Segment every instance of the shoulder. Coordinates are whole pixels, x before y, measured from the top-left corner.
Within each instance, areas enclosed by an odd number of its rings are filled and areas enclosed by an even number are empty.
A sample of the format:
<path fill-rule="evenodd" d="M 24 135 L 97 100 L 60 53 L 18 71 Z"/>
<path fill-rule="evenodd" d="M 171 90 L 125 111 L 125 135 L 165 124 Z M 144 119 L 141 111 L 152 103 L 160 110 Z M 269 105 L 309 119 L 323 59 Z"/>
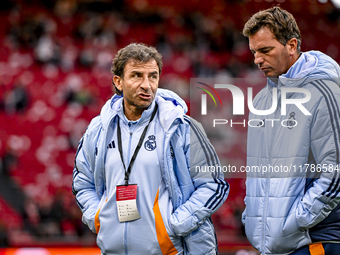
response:
<path fill-rule="evenodd" d="M 187 115 L 183 115 L 184 123 L 188 128 L 192 127 L 191 128 L 199 129 L 203 131 L 204 133 L 204 129 L 202 125 L 202 124 L 195 119 Z"/>
<path fill-rule="evenodd" d="M 326 68 L 330 71 L 334 72 L 334 75 L 340 76 L 340 69 L 339 65 L 336 61 L 326 54 L 323 53 L 319 51 L 310 51 L 309 53 L 317 57 L 318 59 L 318 63 L 317 68 Z"/>
<path fill-rule="evenodd" d="M 92 133 L 97 131 L 102 128 L 102 124 L 100 116 L 99 115 L 97 116 L 91 120 L 91 121 L 87 128 L 86 133 L 87 135 L 91 135 Z"/>
<path fill-rule="evenodd" d="M 185 115 L 183 117 L 184 122 L 183 124 L 185 128 L 186 134 L 190 136 L 190 138 L 191 142 L 193 142 L 202 139 L 206 139 L 207 137 L 206 133 L 201 123 L 195 119 L 189 116 Z"/>
<path fill-rule="evenodd" d="M 99 136 L 102 130 L 102 124 L 100 116 L 96 116 L 98 117 L 93 118 L 87 128 L 84 135 L 84 144 L 85 148 L 90 147 L 92 147 L 97 144 L 97 142 L 99 138 Z"/>
<path fill-rule="evenodd" d="M 313 76 L 311 77 L 307 77 L 303 83 L 300 87 L 304 89 L 307 89 L 311 94 L 312 100 L 318 101 L 325 98 L 334 97 L 339 97 L 340 91 L 339 84 L 340 86 L 340 77 L 336 78 L 336 77 L 331 78 L 322 76 L 318 77 Z"/>
<path fill-rule="evenodd" d="M 336 82 L 329 80 L 325 80 L 321 79 L 319 80 L 315 80 L 305 85 L 304 88 L 308 89 L 309 90 L 311 94 L 311 98 L 309 103 L 313 105 L 318 105 L 317 109 L 335 109 L 339 112 L 340 90 L 339 86 Z"/>

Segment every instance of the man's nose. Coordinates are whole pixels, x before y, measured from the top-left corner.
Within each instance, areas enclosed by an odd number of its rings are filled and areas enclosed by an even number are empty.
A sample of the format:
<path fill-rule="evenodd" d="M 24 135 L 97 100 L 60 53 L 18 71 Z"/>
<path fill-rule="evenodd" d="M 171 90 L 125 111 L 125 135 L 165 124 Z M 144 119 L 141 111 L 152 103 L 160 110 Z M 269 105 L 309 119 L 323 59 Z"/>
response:
<path fill-rule="evenodd" d="M 257 66 L 258 65 L 264 62 L 264 60 L 261 54 L 255 53 L 254 58 L 254 62 Z"/>
<path fill-rule="evenodd" d="M 148 77 L 144 77 L 142 82 L 141 86 L 146 92 L 150 87 L 150 82 Z"/>

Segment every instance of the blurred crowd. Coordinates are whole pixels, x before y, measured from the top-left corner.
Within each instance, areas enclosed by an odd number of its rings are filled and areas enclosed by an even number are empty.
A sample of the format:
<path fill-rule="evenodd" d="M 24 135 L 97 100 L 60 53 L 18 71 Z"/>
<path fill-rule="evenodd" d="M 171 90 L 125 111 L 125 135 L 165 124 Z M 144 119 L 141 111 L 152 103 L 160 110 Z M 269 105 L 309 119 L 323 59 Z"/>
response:
<path fill-rule="evenodd" d="M 24 204 L 24 209 L 22 215 L 24 221 L 23 228 L 36 237 L 47 237 L 52 239 L 64 236 L 68 237 L 73 236 L 84 236 L 86 228 L 81 220 L 81 212 L 74 202 L 74 198 L 65 190 L 58 190 L 51 200 L 47 201 L 34 201 L 28 198 Z"/>
<path fill-rule="evenodd" d="M 81 214 L 74 201 L 71 191 L 73 157 L 78 143 L 90 119 L 98 114 L 101 106 L 112 94 L 110 69 L 112 60 L 118 49 L 132 42 L 142 42 L 153 45 L 162 53 L 164 66 L 160 86 L 175 91 L 190 104 L 190 79 L 195 77 L 240 78 L 262 77 L 253 62 L 247 41 L 242 35 L 242 26 L 252 13 L 279 3 L 297 17 L 302 33 L 302 50 L 319 49 L 340 61 L 338 38 L 340 25 L 340 11 L 330 2 L 309 0 L 271 1 L 253 0 L 175 1 L 163 1 L 159 3 L 155 0 L 1 0 L 0 7 L 2 27 L 0 31 L 1 46 L 0 51 L 0 171 L 5 172 L 21 185 L 26 197 L 20 213 L 22 220 L 21 230 L 25 231 L 35 238 L 50 238 L 75 236 L 79 238 L 92 235 L 81 222 Z M 244 179 L 237 179 L 232 181 L 230 197 L 213 218 L 220 239 L 224 242 L 246 242 L 240 220 L 243 209 Z M 217 149 L 222 161 L 229 161 L 223 150 L 225 145 L 217 140 L 211 140 Z M 10 238 L 0 236 L 0 246 L 10 245 Z M 20 122 L 27 128 L 23 133 L 15 134 Z M 5 233 L 6 224 L 0 217 L 0 233 Z M 245 150 L 237 152 L 241 158 L 245 155 Z M 46 195 L 46 188 L 50 194 Z M 319 36 L 324 38 L 321 42 Z"/>

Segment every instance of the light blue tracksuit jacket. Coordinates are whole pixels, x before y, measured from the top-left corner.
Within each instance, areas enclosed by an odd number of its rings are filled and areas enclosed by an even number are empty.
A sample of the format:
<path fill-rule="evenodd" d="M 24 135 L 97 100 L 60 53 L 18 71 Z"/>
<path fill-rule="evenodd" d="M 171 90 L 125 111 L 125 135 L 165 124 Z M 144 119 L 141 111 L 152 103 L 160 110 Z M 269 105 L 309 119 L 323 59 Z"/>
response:
<path fill-rule="evenodd" d="M 340 69 L 338 64 L 325 54 L 315 51 L 311 51 L 302 54 L 286 74 L 280 76 L 277 85 L 269 80 L 267 86 L 261 90 L 254 100 L 255 109 L 263 110 L 271 108 L 273 88 L 278 87 L 278 108 L 274 113 L 268 116 L 260 116 L 250 113 L 249 119 L 266 120 L 265 126 L 259 120 L 259 127 L 248 127 L 247 165 L 251 168 L 267 167 L 265 172 L 247 172 L 245 208 L 242 219 L 246 230 L 246 234 L 251 244 L 263 254 L 289 254 L 300 247 L 315 242 L 340 241 L 340 211 L 339 207 L 340 197 L 340 171 L 336 170 L 339 166 L 340 156 L 340 91 L 339 87 Z M 293 104 L 288 104 L 286 115 L 281 115 L 281 88 L 302 88 L 311 92 L 311 99 L 302 105 L 312 114 L 307 116 Z M 302 93 L 287 93 L 287 99 L 300 99 L 306 96 Z M 307 163 L 314 165 L 307 169 Z M 316 171 L 315 165 L 320 167 Z M 276 121 L 267 121 L 274 118 Z"/>
<path fill-rule="evenodd" d="M 103 254 L 189 254 L 198 255 L 217 254 L 217 245 L 213 226 L 210 217 L 222 204 L 226 199 L 229 192 L 229 186 L 225 181 L 222 173 L 213 171 L 201 172 L 196 170 L 206 166 L 216 166 L 220 164 L 214 149 L 207 137 L 200 124 L 185 115 L 187 108 L 185 102 L 174 93 L 163 89 L 158 89 L 155 102 L 158 106 L 158 111 L 149 128 L 155 132 L 155 137 L 162 137 L 164 141 L 157 141 L 157 153 L 162 179 L 157 194 L 153 194 L 154 198 L 154 208 L 149 208 L 144 204 L 138 204 L 140 216 L 147 215 L 149 222 L 146 229 L 139 229 L 139 231 L 128 231 L 127 225 L 138 224 L 138 220 L 125 223 L 119 223 L 115 206 L 115 189 L 110 187 L 123 183 L 112 184 L 108 182 L 122 172 L 122 167 L 118 166 L 111 171 L 105 171 L 106 153 L 116 130 L 117 116 L 122 110 L 122 97 L 115 95 L 104 105 L 100 115 L 92 120 L 80 142 L 76 157 L 73 175 L 73 189 L 77 202 L 83 213 L 82 221 L 94 232 L 98 232 L 97 243 Z M 138 168 L 138 157 L 148 158 L 149 154 L 142 147 L 133 166 Z M 136 177 L 139 182 L 148 180 Z M 133 176 L 138 170 L 132 170 Z"/>

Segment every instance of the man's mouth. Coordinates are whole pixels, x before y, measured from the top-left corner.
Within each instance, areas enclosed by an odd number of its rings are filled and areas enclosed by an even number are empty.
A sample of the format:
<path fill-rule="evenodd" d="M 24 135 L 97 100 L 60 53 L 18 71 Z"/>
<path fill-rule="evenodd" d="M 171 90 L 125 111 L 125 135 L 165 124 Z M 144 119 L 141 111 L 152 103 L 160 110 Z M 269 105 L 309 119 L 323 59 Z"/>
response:
<path fill-rule="evenodd" d="M 140 93 L 139 96 L 141 99 L 145 100 L 149 100 L 151 97 L 151 95 L 149 94 Z"/>
<path fill-rule="evenodd" d="M 271 67 L 260 67 L 261 71 L 263 72 L 267 72 L 271 70 Z"/>

